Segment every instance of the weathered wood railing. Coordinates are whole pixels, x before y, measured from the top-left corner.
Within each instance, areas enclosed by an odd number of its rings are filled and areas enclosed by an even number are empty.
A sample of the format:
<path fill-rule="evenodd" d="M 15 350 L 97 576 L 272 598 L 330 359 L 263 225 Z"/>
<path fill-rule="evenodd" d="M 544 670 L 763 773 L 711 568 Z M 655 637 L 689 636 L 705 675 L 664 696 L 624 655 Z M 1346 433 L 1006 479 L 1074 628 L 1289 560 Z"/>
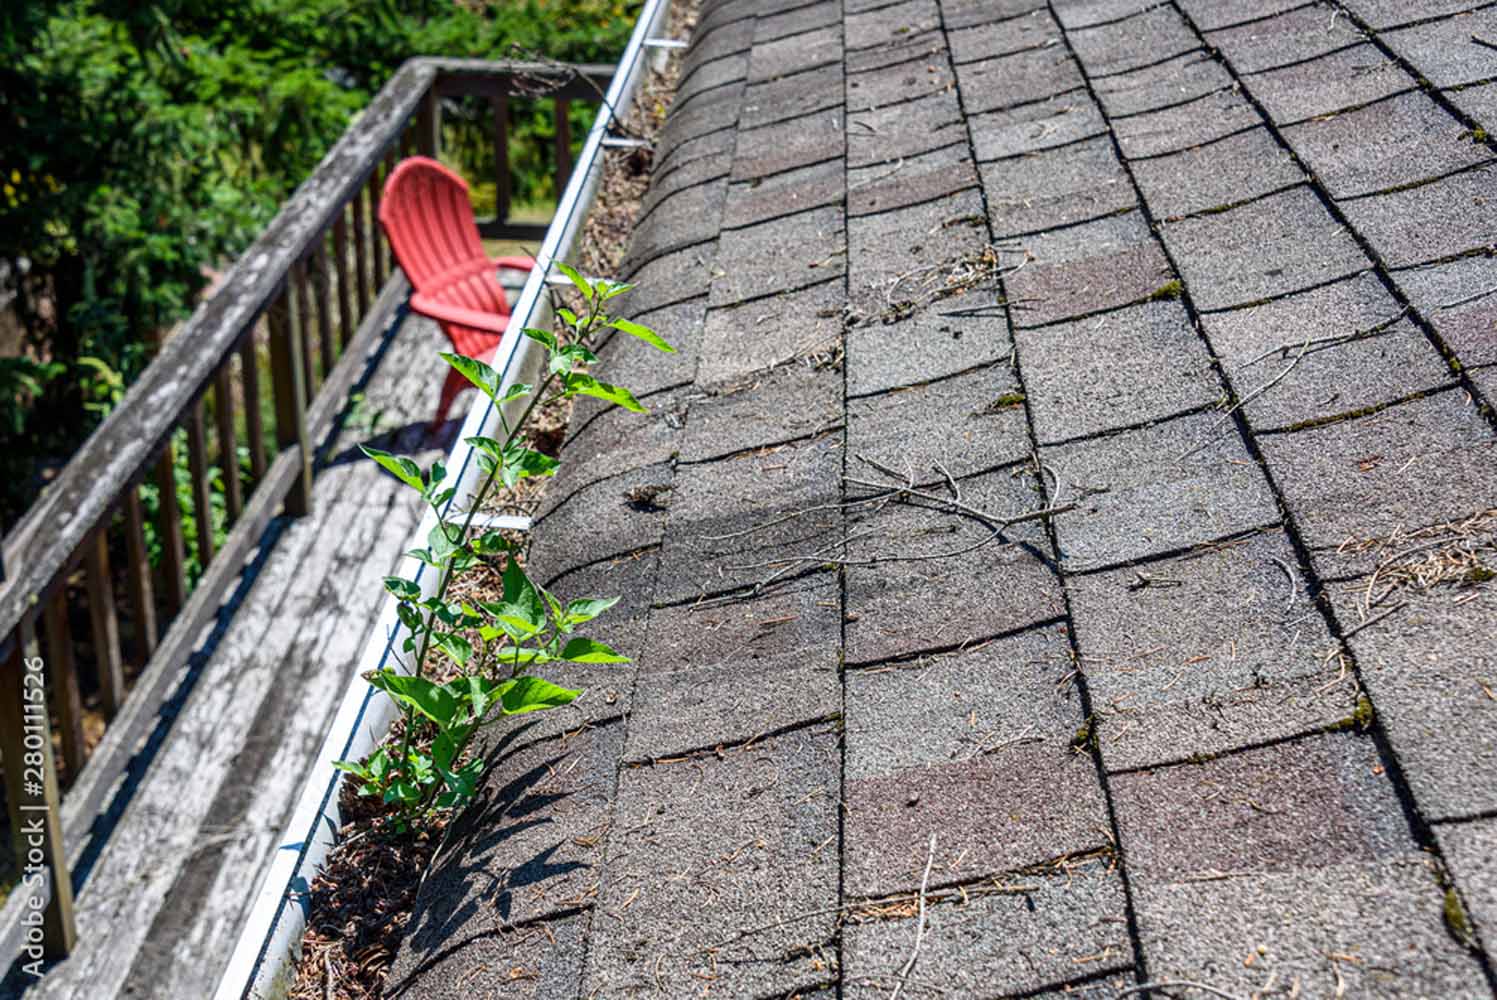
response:
<path fill-rule="evenodd" d="M 546 227 L 510 223 L 508 102 L 516 93 L 552 101 L 556 123 L 554 161 L 560 191 L 571 168 L 568 102 L 601 99 L 612 68 L 417 58 L 401 67 L 256 241 L 231 267 L 221 287 L 164 346 L 101 427 L 86 442 L 3 546 L 6 575 L 0 586 L 0 756 L 10 832 L 21 877 L 0 915 L 0 969 L 26 944 L 43 946 L 47 957 L 65 956 L 76 940 L 70 871 L 87 845 L 96 821 L 204 632 L 276 513 L 305 514 L 311 504 L 316 449 L 332 429 L 369 350 L 409 292 L 376 223 L 380 187 L 399 156 L 439 150 L 444 97 L 486 97 L 495 118 L 497 217 L 480 226 L 486 237 L 536 239 Z M 96 693 L 103 734 L 92 747 L 84 725 L 84 687 Z M 178 483 L 186 474 L 190 504 L 178 503 Z M 273 438 L 266 436 L 262 406 L 273 412 Z M 269 379 L 261 379 L 260 358 L 268 357 Z"/>

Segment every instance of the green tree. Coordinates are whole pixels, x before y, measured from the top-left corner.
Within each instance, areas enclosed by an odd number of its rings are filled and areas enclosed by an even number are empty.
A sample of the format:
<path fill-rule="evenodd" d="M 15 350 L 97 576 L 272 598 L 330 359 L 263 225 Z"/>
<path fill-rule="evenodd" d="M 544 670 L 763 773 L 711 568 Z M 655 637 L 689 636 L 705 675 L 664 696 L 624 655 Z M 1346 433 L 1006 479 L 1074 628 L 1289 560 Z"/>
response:
<path fill-rule="evenodd" d="M 64 461 L 148 359 L 155 338 L 194 307 L 212 269 L 241 251 L 405 58 L 420 54 L 504 58 L 517 46 L 565 61 L 613 61 L 632 24 L 624 5 L 595 0 L 485 4 L 432 0 L 155 0 L 70 0 L 0 5 L 0 221 L 0 303 L 8 298 L 25 340 L 22 356 L 0 359 L 0 512 L 9 523 L 34 498 L 37 459 Z M 520 179 L 522 197 L 544 181 Z"/>

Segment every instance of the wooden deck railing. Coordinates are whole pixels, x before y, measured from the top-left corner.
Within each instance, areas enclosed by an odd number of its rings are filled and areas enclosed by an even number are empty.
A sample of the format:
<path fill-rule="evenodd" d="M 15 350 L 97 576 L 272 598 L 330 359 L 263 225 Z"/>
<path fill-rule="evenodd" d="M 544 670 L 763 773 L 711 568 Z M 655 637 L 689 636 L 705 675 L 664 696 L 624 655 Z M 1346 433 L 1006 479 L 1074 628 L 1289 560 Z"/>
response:
<path fill-rule="evenodd" d="M 567 108 L 572 100 L 600 101 L 612 68 L 417 58 L 400 69 L 250 248 L 232 265 L 221 287 L 164 346 L 109 417 L 86 442 L 4 543 L 0 606 L 0 757 L 11 834 L 22 879 L 0 913 L 0 967 L 41 929 L 47 957 L 65 956 L 76 939 L 70 871 L 87 845 L 96 821 L 194 649 L 275 514 L 304 515 L 312 503 L 315 450 L 343 409 L 367 353 L 409 292 L 376 223 L 380 187 L 399 156 L 439 150 L 444 98 L 486 97 L 495 120 L 497 218 L 480 224 L 485 237 L 538 239 L 545 227 L 510 223 L 508 103 L 517 94 L 551 101 L 557 125 L 553 161 L 561 191 L 572 166 Z M 93 743 L 84 727 L 84 689 L 96 691 L 103 736 Z M 184 464 L 190 502 L 184 510 L 177 497 Z M 261 406 L 273 412 L 273 436 L 266 433 Z"/>

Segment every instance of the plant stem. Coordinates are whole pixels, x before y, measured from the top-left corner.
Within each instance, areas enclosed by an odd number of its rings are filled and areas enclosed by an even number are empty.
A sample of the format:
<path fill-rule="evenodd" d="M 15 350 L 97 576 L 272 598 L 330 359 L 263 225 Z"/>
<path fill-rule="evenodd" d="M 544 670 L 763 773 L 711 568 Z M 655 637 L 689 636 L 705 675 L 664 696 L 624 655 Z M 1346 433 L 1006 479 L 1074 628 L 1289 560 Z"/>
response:
<path fill-rule="evenodd" d="M 499 407 L 499 416 L 506 434 L 503 443 L 505 449 L 526 425 L 550 386 L 557 378 L 557 372 L 548 372 L 547 378 L 531 393 L 526 408 L 511 428 Z M 466 539 L 473 521 L 491 490 L 502 467 L 502 460 L 497 459 L 468 509 L 458 537 Z M 436 622 L 435 613 L 427 613 L 415 665 L 415 677 L 422 677 Z M 587 320 L 577 328 L 578 342 L 584 342 L 592 335 L 597 325 L 602 296 L 595 293 L 591 298 Z M 406 710 L 406 724 L 400 759 L 402 770 L 409 766 L 409 755 L 415 727 L 415 710 L 408 706 Z M 435 597 L 438 604 L 443 601 L 455 573 L 454 561 L 450 559 L 442 571 Z M 442 513 L 438 509 L 438 525 L 445 535 L 447 528 Z M 428 796 L 423 796 L 418 811 L 424 810 Z M 516 646 L 516 668 L 520 647 Z"/>

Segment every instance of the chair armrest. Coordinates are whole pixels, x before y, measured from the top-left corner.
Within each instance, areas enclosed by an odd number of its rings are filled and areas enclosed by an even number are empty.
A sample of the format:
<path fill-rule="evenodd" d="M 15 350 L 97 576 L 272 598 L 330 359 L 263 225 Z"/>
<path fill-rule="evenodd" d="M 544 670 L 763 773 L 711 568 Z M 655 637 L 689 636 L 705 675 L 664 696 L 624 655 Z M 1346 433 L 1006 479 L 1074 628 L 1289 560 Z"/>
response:
<path fill-rule="evenodd" d="M 423 294 L 418 293 L 411 296 L 410 307 L 414 312 L 437 320 L 502 335 L 506 331 L 510 316 L 463 308 L 445 303 Z"/>
<path fill-rule="evenodd" d="M 532 258 L 520 256 L 501 256 L 493 259 L 492 263 L 499 268 L 508 268 L 517 270 L 528 271 L 532 270 L 535 262 Z"/>

